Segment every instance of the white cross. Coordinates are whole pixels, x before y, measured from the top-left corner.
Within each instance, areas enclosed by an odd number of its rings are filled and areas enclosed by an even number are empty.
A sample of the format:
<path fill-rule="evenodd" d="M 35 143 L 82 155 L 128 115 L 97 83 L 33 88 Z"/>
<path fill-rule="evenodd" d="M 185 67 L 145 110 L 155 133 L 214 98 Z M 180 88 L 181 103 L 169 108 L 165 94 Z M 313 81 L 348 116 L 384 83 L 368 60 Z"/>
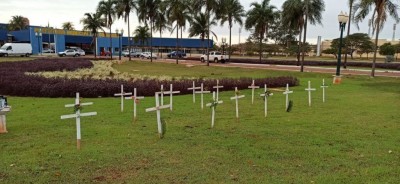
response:
<path fill-rule="evenodd" d="M 249 89 L 252 89 L 252 104 L 254 104 L 254 93 L 255 89 L 261 88 L 259 86 L 255 86 L 255 82 L 253 79 L 252 82 L 251 86 L 248 86 Z"/>
<path fill-rule="evenodd" d="M 211 92 L 209 91 L 204 91 L 204 87 L 202 82 L 201 85 L 201 89 L 200 87 L 201 91 L 197 91 L 196 93 L 201 94 L 201 109 L 204 109 L 204 97 L 203 99 L 204 94 L 209 93 Z"/>
<path fill-rule="evenodd" d="M 196 89 L 201 89 L 201 87 L 197 87 L 196 88 L 195 83 L 193 80 L 193 87 L 192 88 L 188 88 L 188 90 L 192 90 L 193 92 L 193 103 L 195 103 L 195 99 Z"/>
<path fill-rule="evenodd" d="M 236 118 L 239 119 L 239 111 L 238 104 L 239 104 L 238 100 L 245 97 L 245 95 L 241 95 L 239 96 L 238 92 L 239 94 L 239 92 L 236 86 L 235 89 L 235 96 L 230 98 L 231 100 L 235 100 L 236 102 Z"/>
<path fill-rule="evenodd" d="M 289 94 L 293 93 L 293 91 L 290 91 L 289 88 L 289 84 L 287 84 L 285 92 L 282 93 L 285 95 L 286 95 L 286 110 L 288 108 L 289 104 Z"/>
<path fill-rule="evenodd" d="M 218 102 L 219 98 L 219 90 L 220 88 L 224 88 L 224 86 L 219 86 L 219 80 L 217 80 L 217 85 L 212 87 L 214 88 L 212 89 L 216 89 L 216 99 Z"/>
<path fill-rule="evenodd" d="M 308 91 L 308 96 L 309 106 L 311 106 L 311 91 L 315 91 L 316 89 L 315 88 L 311 88 L 311 83 L 312 82 L 308 81 L 308 88 L 304 89 L 307 91 Z"/>
<path fill-rule="evenodd" d="M 268 105 L 268 98 L 269 96 L 273 96 L 273 93 L 267 94 L 268 91 L 267 86 L 265 83 L 264 88 L 264 93 L 259 95 L 262 97 L 264 97 L 264 105 L 265 117 L 267 117 Z"/>
<path fill-rule="evenodd" d="M 0 134 L 2 133 L 6 133 L 8 132 L 6 126 L 6 114 L 10 112 L 11 110 L 11 106 L 5 106 L 7 107 L 0 108 Z"/>
<path fill-rule="evenodd" d="M 121 86 L 121 93 L 115 94 L 113 95 L 116 96 L 120 96 L 121 98 L 121 112 L 125 111 L 124 110 L 124 96 L 132 95 L 131 91 L 130 93 L 126 93 L 124 92 L 124 88 L 122 84 Z"/>
<path fill-rule="evenodd" d="M 159 97 L 160 93 L 156 92 L 155 95 L 155 103 L 156 103 L 155 107 L 149 108 L 146 109 L 146 112 L 150 112 L 155 111 L 157 112 L 157 119 L 158 129 L 159 137 L 162 138 L 162 134 L 163 130 L 162 131 L 161 116 L 161 111 L 162 109 L 166 109 L 170 107 L 170 105 L 161 105 L 160 107 L 160 102 Z"/>
<path fill-rule="evenodd" d="M 166 91 L 161 93 L 164 94 L 169 94 L 170 96 L 170 109 L 172 112 L 173 108 L 173 94 L 178 94 L 181 92 L 179 91 L 173 91 L 173 84 L 170 84 L 170 91 Z"/>
<path fill-rule="evenodd" d="M 329 87 L 325 85 L 325 81 L 323 78 L 323 83 L 321 87 L 323 91 L 323 101 L 325 104 L 325 88 L 327 88 Z"/>
<path fill-rule="evenodd" d="M 67 107 L 73 107 L 77 108 L 75 114 L 65 115 L 61 116 L 61 119 L 65 119 L 76 118 L 76 122 L 77 140 L 77 149 L 80 149 L 81 139 L 81 132 L 80 121 L 80 117 L 90 116 L 94 116 L 97 115 L 97 112 L 81 113 L 79 107 L 83 106 L 92 105 L 93 105 L 93 102 L 84 103 L 80 103 L 79 94 L 80 93 L 76 93 L 76 95 L 75 104 L 68 104 L 64 106 Z"/>
<path fill-rule="evenodd" d="M 221 104 L 224 102 L 222 101 L 217 101 L 216 99 L 216 95 L 214 91 L 213 94 L 213 102 L 211 103 L 206 104 L 207 107 L 211 107 L 212 109 L 212 113 L 211 128 L 215 127 L 214 126 L 215 120 L 215 113 L 216 105 Z"/>
<path fill-rule="evenodd" d="M 134 120 L 136 121 L 137 114 L 136 107 L 139 102 L 140 99 L 144 99 L 144 96 L 137 96 L 137 88 L 134 88 L 134 91 L 133 96 L 127 97 L 124 98 L 127 100 L 133 100 L 133 112 Z"/>

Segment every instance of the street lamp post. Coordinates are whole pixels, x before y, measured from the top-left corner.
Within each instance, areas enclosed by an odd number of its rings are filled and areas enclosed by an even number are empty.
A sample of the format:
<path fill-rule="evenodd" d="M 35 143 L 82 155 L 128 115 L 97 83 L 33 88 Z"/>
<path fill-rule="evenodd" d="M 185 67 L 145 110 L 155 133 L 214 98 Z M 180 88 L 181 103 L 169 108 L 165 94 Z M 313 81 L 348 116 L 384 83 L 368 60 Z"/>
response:
<path fill-rule="evenodd" d="M 343 40 L 343 33 L 345 29 L 345 28 L 347 21 L 348 23 L 349 17 L 346 13 L 341 12 L 338 16 L 339 25 L 340 31 L 340 42 L 338 50 L 338 58 L 336 74 L 334 78 L 333 84 L 340 84 L 341 82 L 340 70 L 341 64 L 341 55 Z"/>
<path fill-rule="evenodd" d="M 38 32 L 35 32 L 35 36 L 37 37 L 38 43 L 38 55 L 41 55 L 41 52 L 40 39 L 42 36 L 42 31 L 40 28 Z"/>
<path fill-rule="evenodd" d="M 116 29 L 116 33 L 118 34 L 119 42 L 119 60 L 121 60 L 122 50 L 121 46 L 122 48 L 121 42 L 123 41 L 121 41 L 124 31 L 122 28 L 120 34 L 118 29 Z"/>

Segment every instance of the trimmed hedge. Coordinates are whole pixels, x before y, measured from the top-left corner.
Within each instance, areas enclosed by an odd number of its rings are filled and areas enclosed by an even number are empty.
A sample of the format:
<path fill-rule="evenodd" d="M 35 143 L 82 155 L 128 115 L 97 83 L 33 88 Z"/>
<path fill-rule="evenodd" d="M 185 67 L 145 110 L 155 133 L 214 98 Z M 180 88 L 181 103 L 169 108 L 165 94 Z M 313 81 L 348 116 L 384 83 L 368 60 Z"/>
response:
<path fill-rule="evenodd" d="M 74 97 L 76 92 L 80 92 L 81 96 L 86 97 L 110 97 L 120 91 L 120 85 L 123 84 L 126 92 L 131 92 L 135 87 L 138 88 L 138 95 L 149 96 L 153 96 L 155 92 L 160 90 L 161 83 L 165 86 L 165 90 L 168 90 L 171 83 L 173 84 L 174 90 L 179 90 L 183 94 L 189 94 L 193 92 L 186 89 L 192 86 L 193 80 L 187 80 L 161 81 L 152 79 L 144 80 L 139 80 L 134 82 L 114 80 L 72 79 L 73 80 L 56 78 L 51 79 L 35 76 L 30 76 L 23 74 L 26 72 L 53 71 L 60 71 L 65 70 L 72 71 L 81 68 L 89 68 L 93 66 L 90 60 L 82 59 L 60 59 L 52 60 L 46 59 L 44 60 L 37 60 L 25 62 L 0 63 L 0 94 L 4 95 L 19 96 L 42 97 Z M 266 84 L 270 87 L 283 87 L 287 84 L 294 86 L 299 84 L 299 80 L 294 77 L 274 77 L 276 78 L 255 79 L 256 86 Z M 229 90 L 234 90 L 235 86 L 241 89 L 247 89 L 252 82 L 252 78 L 242 78 L 238 79 L 220 79 L 220 84 L 225 87 L 220 91 Z M 208 80 L 198 79 L 194 81 L 198 87 L 202 81 L 206 90 L 212 90 L 212 86 L 216 84 L 216 80 Z"/>
<path fill-rule="evenodd" d="M 234 58 L 229 62 L 236 63 L 242 63 L 259 64 L 263 64 L 284 65 L 297 65 L 297 61 L 289 60 L 269 60 L 263 59 L 260 63 L 258 59 L 238 59 Z M 304 61 L 304 65 L 307 66 L 337 66 L 337 62 L 329 61 Z M 400 70 L 400 63 L 376 63 L 376 68 L 389 69 Z M 363 67 L 372 68 L 372 63 L 368 62 L 347 62 L 347 66 L 359 67 Z M 199 58 L 190 57 L 182 59 L 183 60 L 199 60 L 200 62 Z"/>

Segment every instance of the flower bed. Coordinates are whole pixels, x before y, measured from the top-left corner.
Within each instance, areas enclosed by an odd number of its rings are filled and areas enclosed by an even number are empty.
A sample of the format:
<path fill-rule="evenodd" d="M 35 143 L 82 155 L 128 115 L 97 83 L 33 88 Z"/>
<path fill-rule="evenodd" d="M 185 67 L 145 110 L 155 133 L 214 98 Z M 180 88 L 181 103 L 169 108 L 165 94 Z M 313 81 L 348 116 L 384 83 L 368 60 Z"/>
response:
<path fill-rule="evenodd" d="M 170 84 L 174 84 L 174 90 L 180 90 L 182 95 L 191 93 L 187 88 L 191 87 L 194 80 L 198 86 L 202 81 L 206 90 L 212 90 L 212 86 L 216 84 L 215 80 L 192 79 L 168 80 L 161 80 L 154 78 L 146 78 L 134 80 L 128 80 L 107 78 L 103 80 L 94 79 L 89 77 L 84 79 L 71 79 L 58 77 L 54 78 L 47 78 L 36 75 L 27 75 L 26 72 L 63 71 L 72 71 L 94 67 L 91 61 L 83 59 L 57 59 L 53 60 L 45 59 L 25 62 L 5 63 L 0 63 L 0 94 L 4 95 L 19 96 L 42 97 L 74 97 L 76 92 L 80 92 L 83 97 L 109 97 L 120 90 L 120 85 L 123 84 L 126 91 L 133 91 L 133 88 L 138 88 L 138 95 L 149 96 L 153 96 L 155 92 L 160 90 L 160 85 L 163 84 L 168 91 Z M 299 84 L 298 78 L 292 77 L 276 77 L 274 78 L 255 79 L 256 85 L 261 85 L 266 84 L 270 87 L 283 87 L 288 83 L 291 87 Z M 224 90 L 233 90 L 235 86 L 241 89 L 247 89 L 253 80 L 249 78 L 241 78 L 239 79 L 220 79 L 220 85 L 224 85 Z"/>
<path fill-rule="evenodd" d="M 230 62 L 235 63 L 241 63 L 260 64 L 264 64 L 283 65 L 297 65 L 297 61 L 289 60 L 272 60 L 268 59 L 268 60 L 263 59 L 260 63 L 258 59 L 237 59 L 233 58 Z M 333 61 L 304 61 L 304 65 L 307 66 L 337 66 L 337 62 Z M 376 63 L 376 68 L 389 69 L 400 70 L 400 63 Z M 347 66 L 359 67 L 363 67 L 372 68 L 372 63 L 368 62 L 347 62 Z M 190 57 L 182 59 L 183 60 L 199 60 L 200 62 L 199 58 Z"/>

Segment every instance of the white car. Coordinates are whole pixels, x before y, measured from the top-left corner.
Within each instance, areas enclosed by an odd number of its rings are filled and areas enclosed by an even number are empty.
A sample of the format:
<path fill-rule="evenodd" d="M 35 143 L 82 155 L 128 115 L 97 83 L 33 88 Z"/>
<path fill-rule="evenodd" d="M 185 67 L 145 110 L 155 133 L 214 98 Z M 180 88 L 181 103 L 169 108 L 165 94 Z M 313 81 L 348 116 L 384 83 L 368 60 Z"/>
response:
<path fill-rule="evenodd" d="M 141 53 L 140 57 L 143 58 L 149 59 L 152 58 L 157 59 L 157 57 L 156 53 L 146 52 L 142 52 L 144 53 Z"/>
<path fill-rule="evenodd" d="M 27 43 L 5 43 L 0 49 L 0 57 L 3 56 L 7 57 L 8 56 L 24 56 L 29 57 L 32 53 L 32 48 L 31 44 Z"/>
<path fill-rule="evenodd" d="M 79 57 L 80 55 L 80 53 L 74 49 L 68 49 L 63 52 L 58 52 L 58 56 L 62 57 L 66 56 Z"/>
<path fill-rule="evenodd" d="M 209 59 L 210 61 L 214 61 L 216 63 L 220 62 L 222 63 L 226 63 L 224 62 L 228 61 L 228 57 L 227 55 L 223 55 L 221 52 L 213 51 L 209 53 Z M 202 55 L 200 58 L 200 60 L 201 62 L 205 62 L 207 59 L 207 55 Z"/>
<path fill-rule="evenodd" d="M 80 49 L 73 49 L 78 52 L 80 56 L 85 56 L 86 54 L 84 50 Z"/>

